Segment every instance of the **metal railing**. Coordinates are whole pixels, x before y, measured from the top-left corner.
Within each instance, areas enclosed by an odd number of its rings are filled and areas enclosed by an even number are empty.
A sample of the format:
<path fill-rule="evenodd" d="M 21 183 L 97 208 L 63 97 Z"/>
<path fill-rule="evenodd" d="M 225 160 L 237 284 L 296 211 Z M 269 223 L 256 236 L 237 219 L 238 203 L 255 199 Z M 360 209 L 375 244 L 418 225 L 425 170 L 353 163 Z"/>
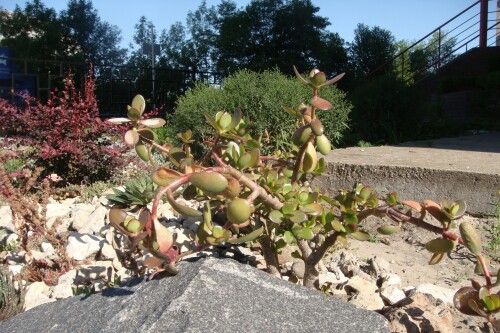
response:
<path fill-rule="evenodd" d="M 161 115 L 172 112 L 177 98 L 185 93 L 194 86 L 195 82 L 203 82 L 217 86 L 221 85 L 224 75 L 216 72 L 161 68 L 102 65 L 92 65 L 95 79 L 95 92 L 98 100 L 101 117 L 122 116 L 126 114 L 126 107 L 135 95 L 140 93 L 144 96 L 150 109 L 158 107 Z M 2 58 L 9 64 L 10 74 L 0 77 L 0 98 L 9 99 L 15 103 L 17 99 L 15 92 L 27 91 L 31 95 L 43 101 L 47 100 L 54 89 L 62 87 L 64 79 L 71 73 L 77 89 L 83 87 L 84 77 L 89 74 L 90 65 L 86 63 L 80 63 L 64 61 L 8 58 Z"/>
<path fill-rule="evenodd" d="M 368 74 L 367 78 L 371 78 L 385 72 L 390 71 L 396 72 L 404 80 L 408 82 L 415 82 L 431 73 L 435 73 L 438 69 L 472 48 L 493 46 L 499 36 L 497 27 L 499 23 L 496 17 L 497 10 L 488 11 L 487 0 L 479 0 L 474 3 L 417 41 L 400 51 L 386 62 L 373 70 Z"/>

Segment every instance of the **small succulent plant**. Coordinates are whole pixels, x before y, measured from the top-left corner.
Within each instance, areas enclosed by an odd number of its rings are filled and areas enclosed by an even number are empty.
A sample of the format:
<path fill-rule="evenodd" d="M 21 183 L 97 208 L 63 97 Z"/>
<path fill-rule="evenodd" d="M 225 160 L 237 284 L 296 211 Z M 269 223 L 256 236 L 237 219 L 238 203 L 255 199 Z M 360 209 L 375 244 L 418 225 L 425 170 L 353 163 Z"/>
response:
<path fill-rule="evenodd" d="M 152 128 L 164 125 L 161 119 L 140 120 L 146 104 L 141 96 L 135 97 L 128 109 L 128 118 L 110 119 L 114 123 L 129 123 L 133 125 L 124 136 L 125 142 L 134 148 L 139 156 L 155 168 L 151 178 L 158 188 L 152 201 L 151 210 L 143 206 L 135 216 L 118 206 L 110 210 L 110 220 L 115 228 L 132 239 L 134 245 L 152 254 L 144 264 L 157 271 L 166 270 L 176 272 L 176 263 L 187 254 L 221 244 L 236 244 L 254 241 L 259 242 L 270 274 L 281 275 L 277 255 L 287 245 L 297 245 L 298 251 L 294 255 L 304 261 L 305 267 L 303 282 L 305 286 L 318 288 L 318 264 L 336 242 L 345 245 L 350 237 L 368 241 L 373 237 L 363 229 L 368 216 L 387 217 L 390 222 L 376 230 L 383 235 L 397 232 L 403 223 L 410 223 L 440 236 L 426 244 L 426 249 L 432 253 L 429 264 L 437 264 L 459 244 L 463 244 L 477 257 L 486 280 L 485 287 L 473 281 L 473 288 L 458 292 L 455 297 L 458 310 L 483 316 L 492 322 L 491 315 L 500 308 L 498 295 L 489 292 L 493 286 L 481 253 L 481 243 L 473 227 L 462 222 L 459 236 L 450 231 L 466 210 L 465 202 L 442 200 L 439 204 L 428 199 L 422 202 L 401 201 L 395 192 L 381 197 L 368 186 L 358 184 L 352 189 L 342 189 L 334 196 L 309 186 L 312 179 L 326 173 L 326 163 L 322 155 L 328 154 L 332 148 L 317 113 L 329 111 L 333 106 L 318 95 L 322 88 L 336 83 L 344 74 L 327 81 L 324 73 L 315 69 L 303 77 L 294 66 L 294 71 L 299 81 L 313 90 L 309 103 L 296 106 L 282 105 L 284 109 L 296 123 L 296 129 L 289 141 L 293 149 L 274 156 L 262 156 L 264 142 L 261 135 L 254 137 L 249 130 L 249 120 L 238 108 L 234 113 L 218 112 L 213 116 L 205 114 L 206 121 L 214 130 L 213 140 L 205 141 L 206 152 L 198 159 L 191 152 L 192 137 L 190 131 L 177 134 L 182 144 L 178 147 L 170 143 L 158 145 Z M 176 236 L 158 221 L 157 212 L 160 198 L 165 198 L 178 214 L 201 217 L 202 221 L 193 239 L 194 249 L 182 254 L 175 245 Z M 178 198 L 202 202 L 202 209 L 194 209 L 183 204 Z M 167 163 L 158 166 L 153 158 L 153 152 L 163 154 Z M 215 214 L 226 217 L 224 221 L 212 221 Z M 119 203 L 123 204 L 126 199 L 118 199 Z M 437 220 L 438 226 L 428 220 Z"/>
<path fill-rule="evenodd" d="M 110 194 L 105 197 L 113 203 L 125 206 L 145 206 L 151 202 L 154 198 L 156 194 L 157 189 L 157 185 L 152 181 L 151 177 L 143 177 L 141 178 L 128 180 L 124 185 L 123 190 L 119 188 L 112 188 L 114 194 Z"/>

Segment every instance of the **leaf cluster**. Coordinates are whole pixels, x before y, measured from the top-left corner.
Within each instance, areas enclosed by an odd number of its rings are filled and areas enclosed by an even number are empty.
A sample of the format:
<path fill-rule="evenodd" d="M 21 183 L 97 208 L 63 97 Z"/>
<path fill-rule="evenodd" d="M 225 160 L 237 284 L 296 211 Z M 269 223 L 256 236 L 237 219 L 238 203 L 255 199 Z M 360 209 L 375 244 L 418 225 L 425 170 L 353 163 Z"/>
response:
<path fill-rule="evenodd" d="M 180 144 L 167 143 L 161 146 L 155 142 L 154 133 L 150 128 L 164 125 L 161 119 L 142 120 L 141 112 L 145 107 L 143 96 L 136 96 L 128 110 L 128 118 L 110 119 L 114 123 L 128 123 L 132 125 L 125 135 L 125 142 L 135 149 L 140 157 L 154 166 L 152 181 L 159 187 L 150 209 L 145 207 L 135 213 L 121 206 L 115 206 L 110 211 L 110 222 L 116 229 L 130 238 L 134 246 L 153 255 L 143 263 L 156 272 L 162 271 L 177 272 L 176 263 L 187 255 L 216 246 L 253 242 L 259 243 L 267 265 L 268 272 L 280 276 L 281 272 L 277 254 L 291 244 L 299 248 L 293 255 L 304 262 L 302 282 L 305 286 L 319 289 L 319 263 L 335 244 L 346 246 L 349 238 L 365 241 L 373 240 L 373 236 L 365 231 L 368 216 L 386 217 L 386 224 L 376 229 L 379 234 L 388 235 L 397 232 L 405 222 L 439 235 L 424 246 L 432 255 L 428 264 L 437 264 L 460 243 L 478 259 L 478 271 L 485 276 L 485 284 L 472 280 L 472 287 L 465 287 L 455 294 L 455 305 L 462 312 L 484 317 L 494 325 L 499 326 L 493 315 L 500 310 L 500 293 L 492 293 L 491 289 L 497 286 L 499 279 L 493 285 L 482 251 L 481 239 L 472 225 L 465 222 L 459 225 L 459 236 L 451 231 L 466 211 L 466 203 L 461 200 L 454 201 L 442 200 L 439 204 L 431 200 L 425 200 L 421 203 L 413 201 L 401 201 L 395 192 L 382 197 L 368 186 L 360 184 L 349 190 L 343 188 L 334 195 L 309 186 L 311 180 L 326 173 L 326 164 L 321 155 L 327 155 L 331 149 L 330 141 L 325 135 L 325 129 L 318 115 L 330 111 L 334 105 L 319 96 L 319 91 L 339 80 L 343 74 L 327 81 L 325 73 L 313 69 L 305 78 L 293 68 L 300 83 L 312 90 L 312 96 L 307 104 L 303 103 L 296 107 L 281 105 L 285 111 L 296 120 L 290 142 L 292 150 L 271 155 L 263 154 L 263 148 L 266 143 L 262 136 L 253 136 L 250 119 L 237 109 L 232 113 L 224 111 L 203 115 L 213 132 L 212 137 L 204 140 L 205 152 L 201 157 L 194 156 L 190 147 L 197 141 L 191 130 L 177 134 Z M 159 202 L 164 198 L 179 215 L 202 218 L 195 233 L 191 250 L 182 253 L 175 244 L 176 236 L 158 218 Z M 153 158 L 153 152 L 161 153 L 166 161 L 159 165 Z M 186 200 L 195 200 L 201 204 L 201 209 L 186 205 Z"/>
<path fill-rule="evenodd" d="M 45 104 L 40 101 L 25 94 L 20 95 L 22 103 L 14 105 L 5 100 L 0 100 L 0 131 L 4 132 L 8 138 L 16 139 L 20 144 L 32 146 L 33 150 L 29 157 L 35 159 L 35 164 L 44 168 L 45 175 L 53 173 L 65 176 L 65 180 L 72 183 L 91 182 L 110 178 L 119 166 L 126 162 L 121 157 L 125 147 L 116 139 L 117 133 L 116 128 L 100 120 L 97 101 L 94 91 L 95 81 L 91 70 L 85 81 L 83 91 L 77 91 L 71 75 L 66 76 L 63 90 L 52 92 L 49 101 Z"/>
<path fill-rule="evenodd" d="M 288 151 L 292 148 L 289 140 L 295 128 L 293 118 L 282 111 L 282 105 L 298 105 L 309 98 L 310 90 L 293 79 L 282 74 L 277 70 L 264 71 L 260 73 L 243 70 L 226 78 L 222 87 L 213 87 L 203 84 L 199 84 L 184 96 L 180 97 L 176 104 L 175 113 L 169 121 L 171 127 L 180 132 L 192 130 L 194 139 L 202 142 L 212 136 L 211 129 L 204 125 L 204 113 L 211 113 L 215 111 L 223 111 L 231 113 L 238 108 L 242 110 L 243 114 L 251 119 L 249 126 L 255 133 L 265 134 L 267 142 L 263 149 L 266 154 L 277 150 Z M 325 134 L 337 143 L 342 137 L 347 128 L 349 114 L 352 108 L 344 93 L 334 87 L 329 86 L 322 90 L 322 96 L 336 105 L 333 109 L 318 115 L 325 128 Z"/>

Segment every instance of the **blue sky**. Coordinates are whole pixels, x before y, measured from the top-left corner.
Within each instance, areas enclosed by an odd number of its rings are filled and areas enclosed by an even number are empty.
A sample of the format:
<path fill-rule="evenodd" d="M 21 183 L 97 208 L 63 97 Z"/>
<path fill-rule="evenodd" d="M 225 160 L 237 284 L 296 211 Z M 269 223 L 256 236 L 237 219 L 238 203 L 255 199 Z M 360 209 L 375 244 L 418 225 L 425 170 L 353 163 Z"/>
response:
<path fill-rule="evenodd" d="M 353 38 L 353 33 L 358 23 L 363 23 L 371 27 L 377 26 L 391 31 L 397 40 L 404 39 L 414 41 L 419 39 L 470 5 L 476 2 L 475 0 L 312 0 L 313 4 L 320 8 L 319 15 L 328 18 L 331 24 L 328 29 L 339 34 L 347 42 L 351 42 Z M 134 31 L 134 26 L 142 15 L 151 20 L 159 31 L 167 29 L 176 21 L 184 23 L 188 12 L 196 10 L 201 1 L 197 0 L 93 0 L 94 7 L 98 12 L 101 19 L 119 27 L 123 38 L 122 45 L 126 47 L 132 39 Z M 41 0 L 48 6 L 60 11 L 66 8 L 67 0 Z M 24 9 L 25 0 L 1 0 L 0 6 L 12 11 L 17 3 Z M 247 5 L 251 0 L 235 0 L 239 7 Z M 221 0 L 206 0 L 209 6 L 218 4 Z M 497 1 L 489 1 L 491 11 Z"/>

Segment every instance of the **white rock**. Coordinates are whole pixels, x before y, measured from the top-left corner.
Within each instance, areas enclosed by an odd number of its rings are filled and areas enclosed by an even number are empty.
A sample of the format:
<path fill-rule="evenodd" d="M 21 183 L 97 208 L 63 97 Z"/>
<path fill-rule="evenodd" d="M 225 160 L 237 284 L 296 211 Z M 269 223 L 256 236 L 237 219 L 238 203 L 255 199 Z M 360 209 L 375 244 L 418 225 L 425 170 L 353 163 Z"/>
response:
<path fill-rule="evenodd" d="M 104 244 L 101 249 L 101 255 L 102 259 L 109 259 L 111 260 L 117 258 L 117 254 L 115 248 L 114 250 L 113 246 L 108 243 L 104 243 Z"/>
<path fill-rule="evenodd" d="M 170 204 L 168 202 L 159 205 L 157 211 L 157 215 L 160 219 L 162 217 L 168 220 L 174 219 L 175 217 L 174 212 Z"/>
<path fill-rule="evenodd" d="M 69 207 L 73 206 L 75 203 L 77 199 L 78 198 L 67 198 L 60 201 L 60 203 Z"/>
<path fill-rule="evenodd" d="M 105 240 L 103 238 L 93 235 L 83 234 L 76 232 L 71 232 L 66 245 L 66 251 L 69 257 L 76 260 L 83 260 L 91 256 L 96 254 L 101 248 L 104 244 Z"/>
<path fill-rule="evenodd" d="M 66 205 L 59 203 L 50 203 L 46 205 L 47 209 L 46 214 L 47 223 L 47 227 L 50 228 L 53 224 L 57 218 L 63 218 L 69 215 L 70 211 L 70 207 Z"/>
<path fill-rule="evenodd" d="M 437 300 L 441 301 L 447 305 L 453 305 L 453 298 L 456 290 L 438 286 L 432 284 L 426 283 L 428 284 L 424 284 L 418 285 L 415 289 L 416 292 L 433 296 Z"/>
<path fill-rule="evenodd" d="M 132 271 L 124 267 L 120 268 L 122 269 L 117 270 L 115 274 L 119 277 L 121 281 L 125 281 L 124 280 L 129 278 L 132 277 Z"/>
<path fill-rule="evenodd" d="M 114 258 L 112 261 L 113 269 L 114 267 L 115 271 L 117 271 L 121 270 L 123 267 L 123 266 L 120 260 L 118 259 L 120 258 Z"/>
<path fill-rule="evenodd" d="M 12 265 L 8 265 L 10 271 L 15 275 L 20 274 L 24 266 L 23 264 L 10 264 Z"/>
<path fill-rule="evenodd" d="M 55 250 L 52 244 L 48 242 L 42 242 L 40 246 L 41 246 L 42 252 L 43 252 L 49 256 L 54 254 Z"/>
<path fill-rule="evenodd" d="M 4 243 L 8 245 L 17 242 L 19 239 L 19 235 L 15 233 L 10 233 L 6 238 Z"/>
<path fill-rule="evenodd" d="M 191 249 L 195 246 L 194 242 L 194 238 L 195 236 L 193 231 L 189 229 L 183 228 L 176 228 L 170 227 L 169 230 L 177 235 L 175 245 L 180 249 L 181 253 L 187 251 Z"/>
<path fill-rule="evenodd" d="M 84 265 L 79 268 L 78 273 L 75 279 L 75 284 L 87 283 L 92 281 L 99 280 L 112 281 L 113 275 L 113 269 L 111 261 L 97 261 L 89 265 Z"/>
<path fill-rule="evenodd" d="M 12 212 L 9 206 L 1 206 L 0 209 L 0 226 L 3 227 L 7 228 L 13 231 L 17 230 L 16 229 L 13 222 L 13 217 Z"/>
<path fill-rule="evenodd" d="M 78 229 L 73 223 L 73 228 L 77 230 L 77 231 L 81 233 L 94 234 L 99 234 L 106 224 L 106 217 L 108 210 L 107 208 L 102 206 L 98 206 L 88 217 L 84 222 Z"/>
<path fill-rule="evenodd" d="M 101 195 L 103 196 L 99 197 L 98 202 L 100 204 L 103 206 L 111 206 L 112 204 L 106 197 L 106 195 Z"/>
<path fill-rule="evenodd" d="M 369 281 L 362 278 L 358 276 L 353 276 L 347 283 L 345 287 L 346 292 L 351 296 L 349 301 L 354 304 L 361 307 L 371 310 L 378 310 L 382 309 L 385 305 L 378 292 L 378 288 L 375 282 Z"/>
<path fill-rule="evenodd" d="M 293 275 L 300 279 L 302 279 L 304 278 L 305 270 L 305 265 L 304 261 L 300 260 L 293 262 L 291 269 Z"/>
<path fill-rule="evenodd" d="M 100 292 L 104 289 L 106 288 L 106 284 L 100 281 L 96 282 L 94 282 L 93 285 L 93 290 L 96 292 Z"/>
<path fill-rule="evenodd" d="M 55 298 L 49 298 L 51 292 L 49 287 L 43 282 L 34 282 L 27 287 L 27 291 L 25 297 L 25 310 L 28 310 L 37 306 L 43 304 L 55 301 Z"/>
<path fill-rule="evenodd" d="M 389 262 L 382 258 L 377 256 L 375 256 L 369 260 L 371 275 L 375 277 L 375 278 L 382 277 L 386 276 L 387 274 L 391 273 L 390 266 Z"/>
<path fill-rule="evenodd" d="M 394 286 L 400 288 L 401 288 L 401 277 L 394 273 L 390 273 L 386 275 L 385 275 L 382 281 L 382 287 Z"/>
<path fill-rule="evenodd" d="M 406 296 L 404 292 L 400 289 L 393 285 L 389 285 L 389 286 L 382 288 L 381 287 L 380 294 L 381 298 L 389 305 L 393 305 L 402 300 L 406 298 Z"/>
<path fill-rule="evenodd" d="M 326 284 L 329 283 L 333 285 L 337 285 L 345 282 L 349 280 L 348 279 L 338 268 L 338 274 L 331 272 L 321 273 L 319 276 L 319 285 L 321 286 Z"/>
<path fill-rule="evenodd" d="M 57 299 L 61 299 L 66 298 L 73 296 L 73 284 L 77 273 L 76 269 L 73 269 L 60 276 L 58 285 L 54 286 L 52 290 L 52 296 Z"/>
<path fill-rule="evenodd" d="M 94 205 L 87 204 L 83 203 L 79 203 L 72 207 L 71 214 L 72 228 L 75 230 L 80 232 L 80 229 L 84 227 L 87 221 L 92 213 L 96 208 L 96 206 Z"/>
<path fill-rule="evenodd" d="M 40 251 L 35 250 L 31 250 L 30 252 L 33 259 L 38 260 L 43 260 L 48 258 L 48 256 L 47 254 Z"/>

